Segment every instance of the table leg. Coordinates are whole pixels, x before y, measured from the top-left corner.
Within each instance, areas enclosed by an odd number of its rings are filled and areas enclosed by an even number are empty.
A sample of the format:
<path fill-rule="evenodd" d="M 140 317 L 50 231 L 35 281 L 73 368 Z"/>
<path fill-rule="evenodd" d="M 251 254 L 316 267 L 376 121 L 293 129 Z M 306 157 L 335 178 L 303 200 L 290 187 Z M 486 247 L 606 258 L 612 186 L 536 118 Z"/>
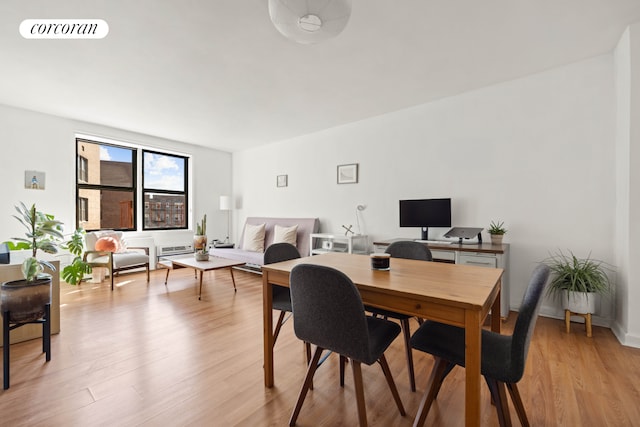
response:
<path fill-rule="evenodd" d="M 500 315 L 494 316 L 494 313 L 500 313 L 501 307 L 501 279 L 498 283 L 498 288 L 499 290 L 495 300 L 494 300 L 491 311 L 492 312 L 491 321 L 491 329 L 493 332 L 500 333 L 501 329 L 501 319 Z"/>
<path fill-rule="evenodd" d="M 201 300 L 202 289 L 203 275 L 203 271 L 200 271 L 199 284 L 199 295 L 198 299 Z"/>
<path fill-rule="evenodd" d="M 237 292 L 236 285 L 233 272 L 233 267 L 229 267 L 229 270 L 231 275 L 232 281 L 234 288 L 234 292 Z"/>
<path fill-rule="evenodd" d="M 480 408 L 481 376 L 481 339 L 482 321 L 479 310 L 467 310 L 465 314 L 465 371 L 466 375 L 465 384 L 465 426 L 479 426 L 481 413 Z"/>
<path fill-rule="evenodd" d="M 272 291 L 272 286 L 269 285 L 269 275 L 268 271 L 263 271 L 263 334 L 264 340 L 263 344 L 264 356 L 264 377 L 265 387 L 271 388 L 274 384 L 274 374 L 273 351 L 274 342 L 273 331 Z"/>

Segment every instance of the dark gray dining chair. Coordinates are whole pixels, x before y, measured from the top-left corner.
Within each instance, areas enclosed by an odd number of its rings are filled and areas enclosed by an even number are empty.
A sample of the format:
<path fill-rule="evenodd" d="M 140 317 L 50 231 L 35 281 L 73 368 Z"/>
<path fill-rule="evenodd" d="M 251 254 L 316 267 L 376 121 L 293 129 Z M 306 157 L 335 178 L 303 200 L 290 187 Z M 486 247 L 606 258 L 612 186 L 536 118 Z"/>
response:
<path fill-rule="evenodd" d="M 285 287 L 276 285 L 272 285 L 273 309 L 281 311 L 274 332 L 274 346 L 282 326 L 286 322 L 287 318 L 285 318 L 286 314 L 292 312 L 291 298 L 289 289 Z M 298 250 L 295 246 L 288 243 L 275 243 L 266 248 L 264 255 L 264 264 L 270 264 L 300 258 L 301 256 Z"/>
<path fill-rule="evenodd" d="M 508 389 L 519 419 L 523 426 L 529 425 L 525 410 L 517 386 L 523 375 L 530 342 L 534 329 L 541 299 L 550 271 L 546 265 L 539 265 L 533 272 L 521 305 L 512 335 L 503 335 L 487 330 L 482 330 L 481 373 L 485 378 L 498 414 L 500 426 L 511 425 L 507 401 L 503 385 Z M 435 361 L 427 389 L 422 399 L 413 426 L 422 426 L 445 378 L 456 365 L 464 367 L 465 353 L 465 329 L 432 321 L 425 321 L 411 338 L 411 344 L 415 349 L 434 355 Z"/>
<path fill-rule="evenodd" d="M 294 409 L 291 416 L 289 425 L 294 426 L 318 366 L 323 351 L 328 350 L 339 354 L 341 358 L 351 358 L 360 427 L 366 426 L 367 422 L 361 364 L 371 365 L 376 361 L 380 364 L 400 414 L 404 417 L 405 411 L 384 354 L 388 347 L 399 334 L 400 328 L 396 323 L 366 315 L 359 291 L 350 279 L 343 273 L 330 267 L 306 264 L 300 264 L 291 269 L 290 284 L 293 312 L 294 331 L 298 338 L 317 346 L 309 366 Z"/>
<path fill-rule="evenodd" d="M 410 343 L 410 338 L 411 334 L 410 329 L 409 320 L 412 316 L 374 307 L 366 306 L 366 310 L 375 315 L 385 318 L 390 318 L 398 320 L 401 325 L 404 339 L 410 385 L 412 391 L 416 391 L 414 368 L 412 351 Z M 385 251 L 394 258 L 399 258 L 419 260 L 432 261 L 432 254 L 428 247 L 422 243 L 413 241 L 397 241 L 390 244 Z M 422 319 L 418 319 L 421 324 Z"/>

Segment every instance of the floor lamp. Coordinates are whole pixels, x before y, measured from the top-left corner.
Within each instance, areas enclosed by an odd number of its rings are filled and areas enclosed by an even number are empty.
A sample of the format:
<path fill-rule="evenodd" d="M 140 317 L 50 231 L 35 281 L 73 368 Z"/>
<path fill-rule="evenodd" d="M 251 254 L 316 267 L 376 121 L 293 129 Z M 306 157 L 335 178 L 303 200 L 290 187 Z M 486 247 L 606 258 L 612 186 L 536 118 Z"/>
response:
<path fill-rule="evenodd" d="M 227 231 L 227 235 L 225 241 L 225 243 L 229 243 L 230 225 L 230 216 L 231 204 L 231 200 L 230 196 L 229 196 L 224 195 L 219 197 L 219 209 L 223 211 L 227 211 L 228 223 Z"/>

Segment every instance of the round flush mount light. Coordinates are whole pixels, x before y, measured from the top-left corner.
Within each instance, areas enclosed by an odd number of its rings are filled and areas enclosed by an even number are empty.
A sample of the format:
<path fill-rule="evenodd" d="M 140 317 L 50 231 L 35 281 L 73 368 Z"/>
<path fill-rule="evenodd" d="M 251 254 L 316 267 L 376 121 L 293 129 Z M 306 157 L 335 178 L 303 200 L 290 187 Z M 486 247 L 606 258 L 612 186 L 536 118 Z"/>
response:
<path fill-rule="evenodd" d="M 268 0 L 270 19 L 278 31 L 286 37 L 299 43 L 306 44 L 317 43 L 336 36 L 343 31 L 347 24 L 351 13 L 351 0 Z"/>

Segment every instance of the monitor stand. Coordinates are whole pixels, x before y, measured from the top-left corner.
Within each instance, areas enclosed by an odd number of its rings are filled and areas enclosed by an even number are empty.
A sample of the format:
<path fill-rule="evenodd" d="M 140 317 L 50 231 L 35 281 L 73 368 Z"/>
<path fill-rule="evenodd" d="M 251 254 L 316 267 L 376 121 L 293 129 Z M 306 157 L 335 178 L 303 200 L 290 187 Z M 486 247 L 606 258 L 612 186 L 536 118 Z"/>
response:
<path fill-rule="evenodd" d="M 422 227 L 421 230 L 421 240 L 425 241 L 428 240 L 428 227 Z"/>

